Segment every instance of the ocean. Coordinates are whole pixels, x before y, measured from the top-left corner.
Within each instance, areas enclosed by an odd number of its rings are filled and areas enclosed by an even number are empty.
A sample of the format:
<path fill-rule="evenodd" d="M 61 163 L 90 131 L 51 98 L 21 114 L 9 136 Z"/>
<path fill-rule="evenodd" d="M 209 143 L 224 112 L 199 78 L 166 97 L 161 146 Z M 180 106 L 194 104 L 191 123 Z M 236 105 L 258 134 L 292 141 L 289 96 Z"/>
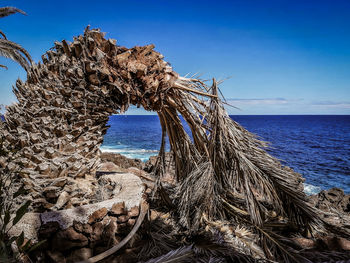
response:
<path fill-rule="evenodd" d="M 292 168 L 303 175 L 306 179 L 304 188 L 307 194 L 313 194 L 325 189 L 336 187 L 342 188 L 346 193 L 350 193 L 350 116 L 322 115 L 286 115 L 282 116 L 270 115 L 266 116 L 258 115 L 239 115 L 230 117 L 250 131 L 258 135 L 260 139 L 270 142 L 270 153 L 282 161 L 282 163 Z M 156 155 L 160 146 L 161 132 L 158 116 L 152 115 L 112 115 L 109 120 L 110 127 L 105 136 L 101 150 L 105 152 L 116 152 L 131 158 L 136 158 L 147 161 L 150 156 Z"/>

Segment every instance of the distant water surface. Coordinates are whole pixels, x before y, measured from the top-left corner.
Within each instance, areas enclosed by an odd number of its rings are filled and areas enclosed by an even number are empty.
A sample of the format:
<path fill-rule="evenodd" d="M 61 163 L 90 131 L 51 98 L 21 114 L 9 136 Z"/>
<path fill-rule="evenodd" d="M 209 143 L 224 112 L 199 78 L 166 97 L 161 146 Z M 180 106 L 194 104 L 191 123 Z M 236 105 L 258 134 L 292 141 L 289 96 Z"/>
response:
<path fill-rule="evenodd" d="M 305 191 L 310 194 L 318 192 L 322 189 L 337 187 L 343 188 L 345 192 L 350 193 L 350 116 L 337 116 L 333 115 L 321 116 L 310 115 L 286 116 L 267 115 L 269 116 L 253 115 L 246 116 L 240 115 L 231 117 L 251 132 L 256 133 L 261 139 L 271 143 L 270 153 L 301 174 L 306 178 Z M 131 158 L 138 158 L 145 161 L 151 156 L 156 155 L 160 146 L 161 132 L 158 116 L 124 115 L 112 115 L 109 120 L 110 127 L 105 135 L 103 144 L 101 148 L 102 151 L 120 153 Z"/>

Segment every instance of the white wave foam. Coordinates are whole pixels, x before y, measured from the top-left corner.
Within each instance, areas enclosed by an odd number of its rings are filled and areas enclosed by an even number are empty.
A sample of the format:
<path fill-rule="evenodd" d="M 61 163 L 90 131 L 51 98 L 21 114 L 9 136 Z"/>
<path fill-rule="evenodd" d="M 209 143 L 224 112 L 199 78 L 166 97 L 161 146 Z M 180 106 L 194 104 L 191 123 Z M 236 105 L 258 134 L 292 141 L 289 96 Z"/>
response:
<path fill-rule="evenodd" d="M 304 191 L 307 195 L 311 195 L 319 193 L 322 190 L 321 187 L 312 185 L 310 184 L 304 183 Z"/>
<path fill-rule="evenodd" d="M 116 148 L 112 146 L 101 146 L 100 149 L 102 152 L 111 153 L 116 153 L 121 154 L 127 157 L 127 158 L 136 159 L 140 159 L 145 162 L 146 161 L 152 156 L 156 155 L 159 151 L 157 150 L 138 149 L 128 148 Z M 304 183 L 304 191 L 307 195 L 311 195 L 319 193 L 322 190 L 321 187 L 312 185 L 310 184 Z"/>
<path fill-rule="evenodd" d="M 101 146 L 100 149 L 103 152 L 112 153 L 116 153 L 121 154 L 128 158 L 135 159 L 141 159 L 142 161 L 146 161 L 152 156 L 156 155 L 158 152 L 158 150 L 139 149 L 127 148 L 116 148 L 109 146 Z"/>
<path fill-rule="evenodd" d="M 157 150 L 138 149 L 127 149 L 129 148 L 121 149 L 105 147 L 100 147 L 100 150 L 103 152 L 120 153 L 124 153 L 122 152 L 129 153 L 156 153 L 159 151 Z"/>

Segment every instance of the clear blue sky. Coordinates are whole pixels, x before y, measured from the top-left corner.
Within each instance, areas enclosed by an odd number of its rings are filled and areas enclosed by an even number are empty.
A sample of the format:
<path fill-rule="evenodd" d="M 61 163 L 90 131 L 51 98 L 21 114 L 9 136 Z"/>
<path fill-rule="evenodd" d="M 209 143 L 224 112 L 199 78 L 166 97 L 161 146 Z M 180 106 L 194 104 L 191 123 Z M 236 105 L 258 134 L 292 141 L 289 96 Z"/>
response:
<path fill-rule="evenodd" d="M 118 44 L 129 47 L 154 43 L 157 49 L 173 67 L 180 74 L 201 72 L 204 78 L 215 77 L 221 79 L 232 76 L 221 85 L 221 89 L 226 98 L 241 110 L 229 109 L 231 114 L 350 114 L 350 0 L 286 1 L 282 0 L 198 1 L 135 0 L 131 1 L 71 1 L 44 1 L 12 0 L 1 2 L 1 6 L 15 6 L 27 12 L 28 16 L 17 14 L 0 20 L 0 29 L 6 33 L 9 39 L 22 44 L 32 55 L 35 61 L 39 60 L 42 54 L 52 46 L 54 41 L 63 39 L 72 40 L 73 36 L 81 34 L 86 26 L 98 27 L 110 37 L 117 39 Z M 18 76 L 25 80 L 25 73 L 16 64 L 4 59 L 0 59 L 0 64 L 6 64 L 10 70 L 0 70 L 0 103 L 7 104 L 15 101 L 11 88 Z M 141 113 L 132 109 L 130 113 Z"/>

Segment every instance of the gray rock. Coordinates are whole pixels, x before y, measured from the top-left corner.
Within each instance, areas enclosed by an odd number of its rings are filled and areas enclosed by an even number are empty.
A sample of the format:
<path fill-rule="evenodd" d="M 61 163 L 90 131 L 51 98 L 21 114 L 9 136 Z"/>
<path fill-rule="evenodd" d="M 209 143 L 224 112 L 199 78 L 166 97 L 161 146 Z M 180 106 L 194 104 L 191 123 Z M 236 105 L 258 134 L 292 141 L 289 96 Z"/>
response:
<path fill-rule="evenodd" d="M 54 207 L 56 208 L 54 209 L 59 209 L 63 207 L 68 201 L 70 197 L 70 195 L 65 191 L 60 194 Z"/>

